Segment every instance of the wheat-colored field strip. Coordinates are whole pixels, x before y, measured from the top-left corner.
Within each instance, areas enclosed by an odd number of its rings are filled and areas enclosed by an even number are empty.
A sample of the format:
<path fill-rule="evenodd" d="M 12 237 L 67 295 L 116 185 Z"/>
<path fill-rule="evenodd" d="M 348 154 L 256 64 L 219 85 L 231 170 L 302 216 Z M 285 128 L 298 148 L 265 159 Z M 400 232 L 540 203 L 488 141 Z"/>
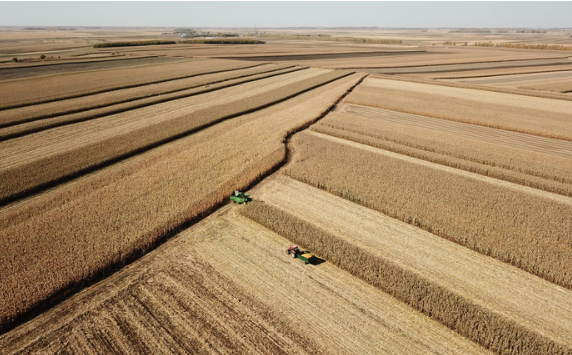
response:
<path fill-rule="evenodd" d="M 103 93 L 56 101 L 11 109 L 3 110 L 0 120 L 0 126 L 12 125 L 40 119 L 44 120 L 51 117 L 81 112 L 132 101 L 182 91 L 200 86 L 251 76 L 259 74 L 287 69 L 288 67 L 266 64 L 251 68 L 231 70 L 220 73 L 206 74 L 198 74 L 189 78 L 175 79 L 165 82 L 138 86 L 133 88 L 121 89 Z"/>
<path fill-rule="evenodd" d="M 114 351 L 224 353 L 242 353 L 251 352 L 263 354 L 300 353 L 309 354 L 418 354 L 422 353 L 445 354 L 489 354 L 486 350 L 417 312 L 399 301 L 327 262 L 316 266 L 307 266 L 290 258 L 284 251 L 291 242 L 227 208 L 192 227 L 123 270 L 66 301 L 11 332 L 0 337 L 0 346 L 9 354 L 48 349 L 52 352 L 106 353 Z"/>
<path fill-rule="evenodd" d="M 502 75 L 496 76 L 492 76 L 481 78 L 471 78 L 457 79 L 454 81 L 481 85 L 490 85 L 504 87 L 513 87 L 536 90 L 542 90 L 560 92 L 572 92 L 572 71 L 557 71 L 559 72 L 543 73 L 519 74 L 506 76 Z"/>
<path fill-rule="evenodd" d="M 369 122 L 397 123 L 426 130 L 436 130 L 440 132 L 448 133 L 463 137 L 525 150 L 549 155 L 572 159 L 572 142 L 510 131 L 453 121 L 387 110 L 374 107 L 349 104 L 344 104 L 337 112 L 349 115 L 370 118 Z M 351 125 L 352 121 L 347 123 Z"/>
<path fill-rule="evenodd" d="M 498 76 L 504 76 L 524 74 L 547 73 L 553 73 L 572 70 L 572 64 L 567 64 L 563 63 L 561 64 L 524 67 L 506 68 L 473 70 L 465 71 L 456 71 L 448 73 L 437 73 L 415 74 L 418 77 L 430 79 L 437 79 L 450 80 L 470 78 L 482 78 Z"/>
<path fill-rule="evenodd" d="M 346 75 L 349 73 L 316 69 L 309 69 L 236 86 L 206 94 L 160 104 L 67 126 L 52 129 L 23 137 L 1 142 L 2 152 L 0 177 L 5 181 L 0 192 L 0 199 L 10 199 L 77 174 L 160 144 L 236 115 L 247 113 L 284 100 Z"/>
<path fill-rule="evenodd" d="M 261 201 L 246 207 L 242 213 L 293 239 L 292 241 L 312 250 L 325 259 L 374 284 L 378 283 L 382 289 L 492 350 L 499 353 L 537 354 L 542 353 L 560 354 L 572 352 L 572 292 L 509 265 L 485 256 L 410 225 L 297 181 L 282 176 L 262 185 L 254 191 Z M 432 286 L 423 294 L 422 285 Z M 397 277 L 408 276 L 407 280 Z"/>
<path fill-rule="evenodd" d="M 245 77 L 239 76 L 235 79 L 217 80 L 213 83 L 206 82 L 205 85 L 194 85 L 194 87 L 171 93 L 160 94 L 146 98 L 143 98 L 93 109 L 86 110 L 45 119 L 36 120 L 8 127 L 0 128 L 0 140 L 6 140 L 41 131 L 47 129 L 103 117 L 116 114 L 126 115 L 128 111 L 164 103 L 175 100 L 187 98 L 196 95 L 211 92 L 245 83 L 288 73 L 303 69 L 305 67 L 293 67 L 251 75 Z M 89 101 L 89 96 L 83 100 Z"/>
<path fill-rule="evenodd" d="M 166 81 L 206 73 L 250 67 L 259 63 L 223 60 L 187 59 L 181 59 L 180 61 L 170 64 L 159 65 L 153 64 L 122 68 L 60 74 L 48 78 L 44 77 L 3 81 L 0 87 L 0 109 L 5 109 L 82 96 L 131 87 Z"/>
<path fill-rule="evenodd" d="M 346 102 L 362 105 L 450 120 L 542 136 L 551 138 L 572 140 L 572 102 L 568 101 L 479 90 L 394 80 L 368 78 L 346 98 Z"/>
<path fill-rule="evenodd" d="M 0 274 L 4 275 L 0 291 L 1 326 L 39 306 L 52 295 L 59 295 L 67 289 L 117 265 L 144 251 L 176 229 L 210 210 L 227 199 L 232 190 L 244 188 L 271 169 L 284 158 L 285 150 L 282 140 L 288 132 L 317 118 L 363 77 L 355 74 L 294 97 L 284 102 L 221 123 L 86 176 L 47 192 L 0 210 Z"/>
<path fill-rule="evenodd" d="M 499 141 L 495 143 L 488 142 L 488 136 L 467 137 L 462 134 L 448 132 L 427 124 L 431 119 L 417 115 L 425 123 L 420 127 L 416 127 L 414 122 L 410 124 L 407 116 L 413 115 L 361 106 L 353 114 L 345 113 L 350 104 L 344 104 L 337 110 L 329 114 L 312 127 L 314 131 L 349 140 L 444 165 L 473 172 L 484 175 L 572 197 L 572 166 L 569 159 L 522 149 L 512 146 L 511 140 Z M 480 129 L 484 127 L 448 121 L 436 120 L 440 122 L 462 125 L 466 125 L 469 130 L 473 128 Z M 547 139 L 513 132 L 503 131 L 515 135 L 522 135 L 528 137 Z M 524 145 L 525 141 L 517 141 L 517 146 Z M 367 115 L 357 114 L 366 111 Z M 404 121 L 399 120 L 403 115 Z M 568 141 L 557 141 L 567 143 Z"/>
<path fill-rule="evenodd" d="M 460 170 L 314 132 L 301 132 L 294 137 L 295 149 L 299 156 L 286 172 L 292 177 L 364 205 L 495 258 L 504 261 L 563 286 L 572 288 L 572 274 L 570 269 L 572 250 L 572 199 L 567 197 Z"/>

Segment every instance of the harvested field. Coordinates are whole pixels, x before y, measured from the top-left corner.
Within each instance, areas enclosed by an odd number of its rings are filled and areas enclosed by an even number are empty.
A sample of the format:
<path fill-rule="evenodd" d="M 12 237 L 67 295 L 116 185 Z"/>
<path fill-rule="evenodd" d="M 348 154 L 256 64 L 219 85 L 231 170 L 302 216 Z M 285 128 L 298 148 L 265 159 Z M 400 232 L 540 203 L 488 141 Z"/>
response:
<path fill-rule="evenodd" d="M 572 140 L 572 102 L 568 101 L 487 91 L 394 80 L 367 78 L 345 101 L 349 103 L 380 108 L 467 123 L 558 139 Z"/>
<path fill-rule="evenodd" d="M 334 72 L 318 69 L 309 69 L 288 74 L 239 85 L 205 94 L 143 108 L 67 126 L 52 129 L 2 142 L 2 155 L 0 159 L 3 169 L 0 174 L 5 182 L 0 191 L 0 200 L 9 201 L 36 190 L 129 156 L 229 118 L 274 104 L 349 74 L 348 72 Z"/>
<path fill-rule="evenodd" d="M 456 71 L 449 73 L 438 73 L 416 74 L 413 76 L 431 79 L 440 79 L 447 80 L 471 78 L 482 78 L 498 76 L 504 76 L 524 74 L 547 73 L 553 73 L 572 70 L 572 64 L 567 64 L 564 63 L 556 65 L 548 65 L 524 67 L 508 68 L 489 69 L 461 71 Z"/>
<path fill-rule="evenodd" d="M 85 72 L 60 74 L 49 78 L 32 78 L 21 80 L 15 80 L 3 82 L 0 91 L 2 99 L 0 109 L 5 109 L 89 95 L 115 90 L 161 82 L 204 74 L 254 66 L 252 62 L 227 61 L 221 60 L 179 59 L 173 63 L 161 65 L 143 65 L 130 68 L 122 68 L 103 70 L 96 70 Z"/>
<path fill-rule="evenodd" d="M 572 254 L 572 198 L 546 192 L 425 161 L 314 132 L 304 132 L 294 136 L 294 148 L 297 153 L 295 161 L 286 171 L 289 176 L 366 206 L 482 253 L 513 265 L 565 287 L 572 288 L 572 274 L 570 258 Z"/>
<path fill-rule="evenodd" d="M 361 75 L 352 75 L 256 112 L 229 120 L 89 175 L 53 190 L 0 210 L 0 248 L 3 252 L 0 261 L 0 274 L 5 275 L 0 292 L 1 323 L 3 327 L 70 288 L 74 289 L 83 282 L 110 270 L 110 266 L 122 264 L 136 255 L 145 251 L 183 225 L 192 221 L 226 200 L 231 191 L 244 188 L 284 159 L 285 150 L 282 141 L 288 132 L 317 118 L 341 96 L 361 79 Z"/>
<path fill-rule="evenodd" d="M 523 271 L 376 212 L 302 183 L 282 176 L 253 190 L 262 202 L 255 202 L 241 209 L 241 213 L 296 243 L 317 253 L 323 258 L 391 294 L 493 351 L 500 353 L 539 354 L 566 354 L 572 351 L 572 328 L 569 321 L 572 317 L 572 291 L 557 286 Z"/>
<path fill-rule="evenodd" d="M 284 253 L 289 241 L 227 208 L 224 212 L 218 213 L 186 231 L 115 275 L 73 297 L 30 322 L 0 337 L 0 345 L 9 354 L 42 350 L 93 353 L 110 352 L 114 350 L 172 353 L 186 352 L 209 353 L 213 352 L 279 354 L 283 353 L 366 354 L 485 354 L 489 352 L 382 292 L 327 262 L 313 267 L 295 261 Z"/>
<path fill-rule="evenodd" d="M 322 133 L 444 165 L 477 173 L 572 197 L 572 166 L 570 162 L 572 158 L 572 147 L 569 141 L 558 140 L 450 121 L 362 106 L 344 104 L 312 127 L 312 130 Z"/>

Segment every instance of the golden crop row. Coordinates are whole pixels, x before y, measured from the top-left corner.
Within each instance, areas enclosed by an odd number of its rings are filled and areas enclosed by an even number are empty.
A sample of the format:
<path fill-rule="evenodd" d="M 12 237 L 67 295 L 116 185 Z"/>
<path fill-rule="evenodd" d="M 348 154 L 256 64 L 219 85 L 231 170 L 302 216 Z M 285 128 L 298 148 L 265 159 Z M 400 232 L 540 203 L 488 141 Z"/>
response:
<path fill-rule="evenodd" d="M 162 91 L 150 94 L 144 92 L 150 88 L 125 89 L 126 95 L 122 98 L 122 93 L 112 92 L 73 99 L 54 102 L 42 105 L 29 106 L 10 110 L 10 115 L 6 115 L 5 122 L 11 118 L 13 126 L 0 128 L 0 140 L 5 140 L 51 128 L 74 123 L 81 122 L 131 110 L 147 107 L 152 105 L 188 97 L 274 76 L 284 74 L 302 69 L 302 67 L 283 68 L 275 67 L 267 71 L 261 69 L 247 70 L 253 72 L 241 74 L 241 72 L 236 72 L 210 75 L 192 80 L 184 80 L 184 83 L 175 83 L 173 88 L 169 82 L 167 86 L 159 84 Z M 47 111 L 51 108 L 55 108 L 56 114 Z M 183 90 L 178 86 L 184 85 Z M 42 107 L 48 105 L 50 108 Z"/>
<path fill-rule="evenodd" d="M 250 97 L 238 103 L 233 102 L 203 109 L 187 115 L 176 117 L 167 121 L 147 126 L 131 132 L 119 134 L 105 140 L 79 146 L 75 149 L 10 169 L 5 170 L 0 172 L 0 179 L 4 182 L 0 188 L 0 201 L 9 201 L 34 191 L 53 185 L 70 178 L 125 158 L 181 137 L 229 118 L 254 111 L 280 102 L 345 76 L 349 72 L 333 71 L 269 91 L 261 95 Z"/>
<path fill-rule="evenodd" d="M 471 90 L 435 85 L 420 84 L 394 80 L 368 79 L 346 98 L 346 102 L 361 105 L 449 120 L 558 139 L 572 140 L 572 117 L 570 113 L 572 108 L 572 102 L 561 100 L 527 97 L 517 95 L 492 93 L 486 90 Z"/>
<path fill-rule="evenodd" d="M 240 213 L 269 229 L 310 250 L 328 261 L 388 293 L 443 324 L 462 335 L 495 352 L 503 354 L 568 354 L 571 350 L 535 332 L 529 330 L 502 315 L 491 312 L 472 301 L 395 264 L 360 248 L 344 239 L 272 205 L 261 202 L 254 202 L 241 209 Z"/>
<path fill-rule="evenodd" d="M 342 113 L 332 113 L 311 127 L 314 131 L 349 140 L 444 165 L 560 194 L 572 197 L 572 166 L 569 159 L 504 145 L 494 144 L 458 134 L 438 131 L 438 128 L 431 130 L 404 124 L 400 124 L 374 118 Z"/>
<path fill-rule="evenodd" d="M 130 103 L 132 107 L 136 107 L 133 101 L 149 98 L 157 98 L 158 103 L 162 99 L 175 99 L 182 96 L 186 90 L 198 87 L 261 74 L 278 71 L 288 67 L 273 65 L 264 65 L 250 68 L 241 68 L 221 71 L 214 73 L 208 70 L 203 73 L 197 73 L 189 77 L 169 80 L 159 83 L 143 84 L 128 88 L 109 91 L 102 93 L 83 96 L 75 98 L 57 100 L 52 102 L 21 107 L 2 111 L 2 116 L 0 120 L 0 126 L 5 127 L 40 120 L 44 121 L 50 118 L 77 113 L 86 114 L 87 111 L 123 103 Z M 164 94 L 180 93 L 177 95 L 172 95 L 162 98 Z"/>
<path fill-rule="evenodd" d="M 177 62 L 159 65 L 145 65 L 81 72 L 73 72 L 45 77 L 35 77 L 3 82 L 0 88 L 0 95 L 2 99 L 0 109 L 6 109 L 95 94 L 109 91 L 179 79 L 209 72 L 216 72 L 256 66 L 260 63 L 211 59 L 200 59 L 190 60 L 186 59 Z"/>
<path fill-rule="evenodd" d="M 572 271 L 570 267 L 572 251 L 572 204 L 567 197 L 556 199 L 538 192 L 532 193 L 524 187 L 507 183 L 501 183 L 462 171 L 449 171 L 408 157 L 403 159 L 387 154 L 382 150 L 369 151 L 352 142 L 345 144 L 304 132 L 295 136 L 294 143 L 297 156 L 285 172 L 291 177 L 401 220 L 480 252 L 516 266 L 567 288 L 572 288 Z"/>
<path fill-rule="evenodd" d="M 336 81 L 295 96 L 288 100 L 223 122 L 140 155 L 121 164 L 116 164 L 18 204 L 0 211 L 0 273 L 2 280 L 0 287 L 0 331 L 25 315 L 44 305 L 50 297 L 64 294 L 145 252 L 170 235 L 225 202 L 233 190 L 246 188 L 273 169 L 285 158 L 285 148 L 282 141 L 289 132 L 307 124 L 321 115 L 361 78 L 358 74 L 342 78 L 342 72 L 328 78 Z"/>

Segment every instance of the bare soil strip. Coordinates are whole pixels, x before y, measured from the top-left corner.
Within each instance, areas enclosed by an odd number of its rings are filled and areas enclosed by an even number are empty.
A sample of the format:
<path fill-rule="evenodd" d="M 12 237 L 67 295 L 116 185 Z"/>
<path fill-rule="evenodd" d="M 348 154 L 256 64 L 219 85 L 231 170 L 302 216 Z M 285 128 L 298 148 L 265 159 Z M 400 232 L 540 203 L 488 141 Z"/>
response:
<path fill-rule="evenodd" d="M 40 104 L 11 109 L 3 110 L 0 122 L 0 127 L 13 125 L 31 121 L 82 112 L 146 98 L 183 91 L 200 86 L 259 74 L 287 69 L 285 66 L 267 64 L 250 68 L 233 70 L 220 73 L 214 73 L 198 74 L 189 78 L 176 79 L 160 83 L 138 86 L 134 88 L 123 89 L 76 98 L 66 99 Z"/>
<path fill-rule="evenodd" d="M 555 343 L 554 353 L 569 353 L 572 349 L 572 292 L 516 268 L 463 247 L 369 209 L 291 179 L 281 177 L 256 188 L 255 194 L 265 204 L 277 207 L 296 217 L 321 229 L 379 259 L 394 265 L 460 297 L 469 303 L 482 307 L 485 313 L 493 314 L 505 320 L 508 328 L 495 330 L 500 338 L 520 336 L 511 332 L 509 324 L 524 328 L 540 337 L 549 339 Z M 510 351 L 518 337 L 504 342 L 500 352 Z M 351 265 L 350 258 L 359 258 L 359 255 L 340 252 L 341 258 L 346 260 L 345 264 Z M 444 298 L 425 299 L 427 309 L 439 309 L 428 305 L 434 302 L 445 302 Z M 464 313 L 457 322 L 462 323 L 472 316 Z M 513 349 L 519 353 L 529 353 L 532 349 Z M 374 266 L 362 263 L 359 267 L 366 269 Z M 399 288 L 399 280 L 395 280 L 392 287 Z M 311 240 L 311 235 L 300 238 Z M 433 314 L 438 319 L 440 314 Z M 451 317 L 455 312 L 450 310 Z M 481 339 L 486 342 L 491 340 Z"/>
<path fill-rule="evenodd" d="M 572 159 L 572 142 L 543 137 L 527 134 L 464 123 L 393 111 L 372 107 L 349 104 L 345 104 L 338 109 L 338 112 L 378 119 L 379 120 L 421 128 L 451 133 L 464 137 L 536 152 L 551 155 Z"/>
<path fill-rule="evenodd" d="M 0 273 L 2 280 L 0 287 L 0 324 L 4 329 L 28 314 L 33 315 L 70 291 L 75 291 L 83 285 L 113 271 L 114 266 L 123 265 L 167 238 L 174 232 L 226 201 L 233 190 L 244 189 L 283 161 L 285 153 L 283 138 L 291 131 L 303 126 L 320 116 L 361 79 L 362 75 L 351 75 L 294 97 L 284 102 L 215 125 L 188 136 L 87 175 L 73 181 L 0 210 Z"/>

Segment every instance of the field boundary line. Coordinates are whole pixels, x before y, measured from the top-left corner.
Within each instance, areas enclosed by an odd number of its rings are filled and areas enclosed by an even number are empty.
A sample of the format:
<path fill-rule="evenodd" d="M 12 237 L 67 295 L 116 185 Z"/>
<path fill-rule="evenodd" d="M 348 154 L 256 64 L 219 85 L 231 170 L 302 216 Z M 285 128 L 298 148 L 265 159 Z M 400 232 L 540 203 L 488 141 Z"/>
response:
<path fill-rule="evenodd" d="M 341 144 L 353 147 L 407 162 L 412 163 L 434 169 L 484 182 L 501 186 L 513 190 L 530 194 L 542 198 L 546 198 L 563 204 L 572 205 L 572 198 L 570 197 L 538 189 L 491 177 L 448 166 L 401 154 L 364 144 L 318 132 L 310 130 L 307 133 L 318 138 L 329 140 Z"/>

